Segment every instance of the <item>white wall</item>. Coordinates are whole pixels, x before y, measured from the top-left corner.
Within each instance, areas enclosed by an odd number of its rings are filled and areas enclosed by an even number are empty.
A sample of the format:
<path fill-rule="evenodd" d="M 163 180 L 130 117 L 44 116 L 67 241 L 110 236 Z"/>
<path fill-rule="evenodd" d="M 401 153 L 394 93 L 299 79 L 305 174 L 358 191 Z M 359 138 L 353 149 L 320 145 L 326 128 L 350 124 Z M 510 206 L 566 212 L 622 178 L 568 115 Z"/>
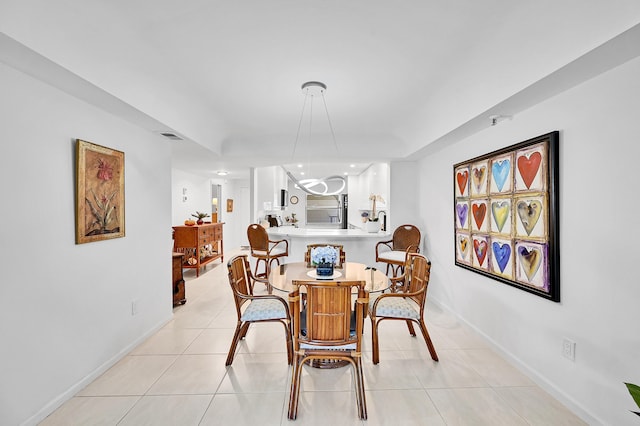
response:
<path fill-rule="evenodd" d="M 253 171 L 253 191 L 252 195 L 253 199 L 253 206 L 252 219 L 254 223 L 259 223 L 259 221 L 263 220 L 266 214 L 270 214 L 275 207 L 276 195 L 276 190 L 279 194 L 280 186 L 276 187 L 276 182 L 275 182 L 279 167 L 274 166 L 270 167 L 265 167 L 255 168 Z M 265 209 L 265 203 L 269 203 L 271 209 Z"/>
<path fill-rule="evenodd" d="M 83 387 L 172 316 L 172 298 L 170 290 L 171 266 L 170 142 L 127 123 L 0 63 L 0 116 L 2 120 L 2 139 L 0 143 L 0 180 L 2 187 L 2 207 L 0 213 L 1 268 L 2 272 L 0 326 L 0 425 L 34 424 Z M 74 146 L 76 137 L 125 152 L 126 237 L 79 245 L 75 244 L 74 196 L 75 162 Z M 139 314 L 132 316 L 132 300 L 138 300 Z"/>
<path fill-rule="evenodd" d="M 390 191 L 388 203 L 393 207 L 389 215 L 387 222 L 387 231 L 392 232 L 398 227 L 404 224 L 412 224 L 418 227 L 419 229 L 424 230 L 424 220 L 420 213 L 420 206 L 419 202 L 422 198 L 422 194 L 418 192 L 417 176 L 419 176 L 419 166 L 417 162 L 402 161 L 404 162 L 395 162 L 390 164 Z M 428 255 L 427 246 L 428 240 L 422 231 L 422 245 L 421 252 Z M 438 209 L 439 207 L 428 203 L 428 209 Z"/>
<path fill-rule="evenodd" d="M 172 211 L 172 226 L 183 225 L 186 219 L 198 220 L 192 216 L 196 211 L 211 214 L 212 210 L 211 187 L 212 183 L 210 178 L 179 170 L 172 169 L 172 187 L 171 191 Z M 186 200 L 183 202 L 183 193 L 185 189 Z M 211 222 L 211 216 L 205 219 Z"/>
<path fill-rule="evenodd" d="M 211 185 L 221 185 L 221 191 L 218 209 L 218 222 L 224 222 L 223 231 L 223 245 L 226 252 L 248 244 L 246 236 L 246 229 L 250 223 L 249 214 L 249 179 L 213 179 L 209 177 L 191 173 L 176 169 L 172 169 L 172 225 L 182 225 L 185 219 L 194 218 L 190 215 L 197 211 L 211 213 Z M 233 200 L 233 212 L 227 212 L 227 199 Z M 183 188 L 187 188 L 187 200 L 182 202 Z"/>
<path fill-rule="evenodd" d="M 430 296 L 454 311 L 484 334 L 516 362 L 525 367 L 536 380 L 575 409 L 591 424 L 636 425 L 639 419 L 628 411 L 636 407 L 622 382 L 640 383 L 640 339 L 637 326 L 640 295 L 636 268 L 637 254 L 633 248 L 638 244 L 637 214 L 638 170 L 640 123 L 640 58 L 621 66 L 515 116 L 512 121 L 507 121 L 433 154 L 421 162 L 419 180 L 420 208 L 428 241 L 428 253 L 433 263 Z M 454 266 L 452 171 L 453 164 L 554 130 L 560 130 L 560 183 L 561 303 L 555 303 L 458 267 Z M 577 342 L 575 363 L 561 356 L 561 341 L 565 337 Z"/>
<path fill-rule="evenodd" d="M 222 214 L 222 221 L 225 222 L 224 229 L 224 243 L 225 251 L 228 252 L 232 249 L 236 249 L 243 245 L 248 245 L 246 230 L 248 226 L 252 223 L 250 219 L 250 204 L 249 179 L 235 179 L 226 181 L 222 188 L 223 201 L 221 206 Z M 232 212 L 226 212 L 226 199 L 234 200 Z"/>

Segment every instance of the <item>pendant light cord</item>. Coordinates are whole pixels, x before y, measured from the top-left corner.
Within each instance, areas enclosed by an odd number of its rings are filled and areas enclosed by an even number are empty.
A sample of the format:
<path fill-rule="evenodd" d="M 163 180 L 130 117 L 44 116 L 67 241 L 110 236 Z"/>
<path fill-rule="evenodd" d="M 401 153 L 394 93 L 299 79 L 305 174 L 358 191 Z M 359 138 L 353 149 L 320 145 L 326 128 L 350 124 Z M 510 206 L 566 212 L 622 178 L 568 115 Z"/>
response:
<path fill-rule="evenodd" d="M 308 94 L 308 88 L 306 93 L 305 96 L 302 111 L 300 116 L 299 123 L 297 131 L 293 149 L 292 156 L 292 161 L 295 157 L 296 149 L 299 139 L 300 132 L 306 106 Z"/>
<path fill-rule="evenodd" d="M 336 151 L 336 153 L 339 153 L 339 151 L 334 131 L 327 107 L 326 102 L 324 95 L 324 89 L 321 93 L 324 106 L 329 126 Z"/>
<path fill-rule="evenodd" d="M 295 159 L 295 155 L 297 147 L 299 141 L 300 133 L 306 107 L 308 97 L 311 96 L 312 100 L 310 104 L 309 127 L 309 135 L 311 135 L 312 128 L 313 112 L 313 95 L 309 95 L 309 88 L 306 88 L 305 97 L 302 110 L 300 117 L 293 149 L 292 156 L 292 160 Z M 327 120 L 336 152 L 339 153 L 339 150 L 333 127 L 328 110 L 324 94 L 325 90 L 323 88 L 320 92 L 321 94 L 324 107 L 327 118 Z"/>

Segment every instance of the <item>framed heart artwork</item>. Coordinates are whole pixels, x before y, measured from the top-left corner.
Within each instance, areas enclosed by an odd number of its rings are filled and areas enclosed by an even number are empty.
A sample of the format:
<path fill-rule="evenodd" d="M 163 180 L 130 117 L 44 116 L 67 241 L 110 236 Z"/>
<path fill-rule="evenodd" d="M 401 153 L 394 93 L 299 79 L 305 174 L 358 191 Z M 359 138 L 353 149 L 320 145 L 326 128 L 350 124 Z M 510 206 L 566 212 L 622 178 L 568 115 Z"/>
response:
<path fill-rule="evenodd" d="M 453 165 L 454 206 L 455 264 L 462 267 L 556 302 L 560 302 L 559 274 L 558 183 L 559 167 L 558 156 L 559 132 L 556 131 Z"/>

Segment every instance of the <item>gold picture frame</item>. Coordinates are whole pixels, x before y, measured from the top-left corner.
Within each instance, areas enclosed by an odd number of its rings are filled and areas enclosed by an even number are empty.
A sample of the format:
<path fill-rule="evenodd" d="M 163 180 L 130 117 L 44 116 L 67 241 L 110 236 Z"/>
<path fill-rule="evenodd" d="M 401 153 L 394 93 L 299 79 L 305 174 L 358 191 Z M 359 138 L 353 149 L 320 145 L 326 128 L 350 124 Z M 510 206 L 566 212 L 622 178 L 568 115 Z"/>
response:
<path fill-rule="evenodd" d="M 233 199 L 227 199 L 226 202 L 226 211 L 229 212 L 233 212 Z"/>
<path fill-rule="evenodd" d="M 110 239 L 125 237 L 125 222 L 124 165 L 124 153 L 119 151 L 82 140 L 76 139 L 76 244 L 80 244 Z"/>

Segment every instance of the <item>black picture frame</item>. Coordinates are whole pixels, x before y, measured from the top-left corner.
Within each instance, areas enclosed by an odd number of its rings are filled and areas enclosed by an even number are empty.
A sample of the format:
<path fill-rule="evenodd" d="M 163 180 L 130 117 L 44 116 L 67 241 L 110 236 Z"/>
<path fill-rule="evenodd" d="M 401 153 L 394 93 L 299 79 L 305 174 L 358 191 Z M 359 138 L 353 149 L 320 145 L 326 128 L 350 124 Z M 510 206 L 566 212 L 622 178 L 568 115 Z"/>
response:
<path fill-rule="evenodd" d="M 559 131 L 548 133 L 453 165 L 454 221 L 454 256 L 456 265 L 555 302 L 560 302 L 559 180 Z"/>

